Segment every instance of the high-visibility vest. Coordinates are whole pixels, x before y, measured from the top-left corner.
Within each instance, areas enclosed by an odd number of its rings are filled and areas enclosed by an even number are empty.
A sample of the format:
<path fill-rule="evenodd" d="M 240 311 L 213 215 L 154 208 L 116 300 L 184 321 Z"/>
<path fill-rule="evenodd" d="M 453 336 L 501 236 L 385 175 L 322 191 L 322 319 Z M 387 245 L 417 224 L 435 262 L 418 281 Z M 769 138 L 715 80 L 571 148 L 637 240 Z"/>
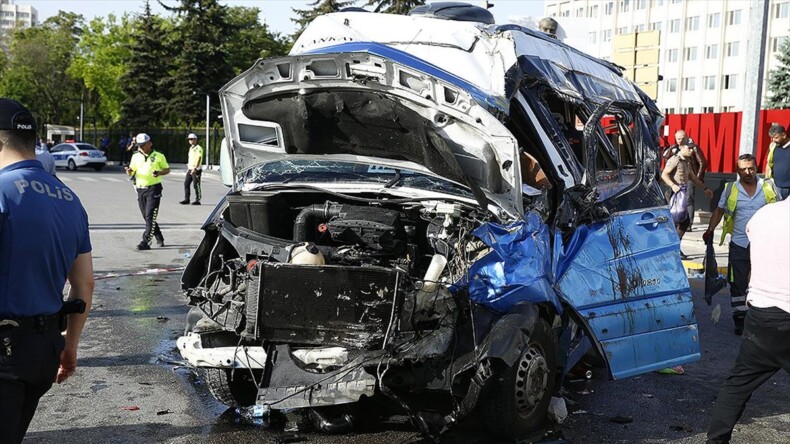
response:
<path fill-rule="evenodd" d="M 726 204 L 724 210 L 722 235 L 721 236 L 719 245 L 723 245 L 726 235 L 732 233 L 734 225 L 734 213 L 736 208 L 738 195 L 738 190 L 734 182 L 730 182 L 725 187 L 724 192 L 727 196 Z M 767 204 L 775 203 L 777 199 L 777 193 L 773 181 L 769 179 L 765 179 L 762 185 L 762 189 Z"/>

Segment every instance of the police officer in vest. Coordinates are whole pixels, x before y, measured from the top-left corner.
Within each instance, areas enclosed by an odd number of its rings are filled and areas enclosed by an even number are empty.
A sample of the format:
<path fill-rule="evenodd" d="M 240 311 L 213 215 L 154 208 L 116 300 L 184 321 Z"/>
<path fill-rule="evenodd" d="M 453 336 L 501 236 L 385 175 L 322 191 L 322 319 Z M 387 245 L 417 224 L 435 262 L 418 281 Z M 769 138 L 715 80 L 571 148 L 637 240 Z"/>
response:
<path fill-rule="evenodd" d="M 185 199 L 178 203 L 185 205 L 190 203 L 190 187 L 194 183 L 195 196 L 195 200 L 191 205 L 200 205 L 202 196 L 201 179 L 202 171 L 201 167 L 203 159 L 204 148 L 197 144 L 197 135 L 191 132 L 187 137 L 190 147 L 188 155 L 187 171 L 184 186 Z"/>
<path fill-rule="evenodd" d="M 94 286 L 92 259 L 87 215 L 75 193 L 56 178 L 43 170 L 42 165 L 35 157 L 35 122 L 30 112 L 16 101 L 0 97 L 0 419 L 0 442 L 21 442 L 33 417 L 40 398 L 49 390 L 54 382 L 61 383 L 75 372 L 78 342 L 91 304 Z M 64 304 L 62 292 L 67 279 L 70 284 L 68 299 Z"/>
<path fill-rule="evenodd" d="M 135 187 L 137 191 L 139 208 L 144 218 L 146 225 L 142 240 L 137 246 L 137 250 L 151 250 L 150 243 L 154 237 L 160 247 L 164 247 L 164 239 L 157 221 L 157 217 L 162 193 L 162 177 L 170 172 L 169 164 L 163 154 L 153 149 L 153 145 L 149 134 L 139 133 L 135 139 L 139 149 L 132 157 L 129 165 L 125 169 L 128 176 L 135 175 Z"/>
<path fill-rule="evenodd" d="M 777 190 L 772 180 L 758 178 L 756 160 L 752 154 L 743 154 L 737 159 L 738 177 L 736 181 L 727 183 L 718 204 L 711 217 L 707 231 L 703 235 L 703 240 L 707 243 L 712 242 L 713 232 L 723 218 L 724 220 L 720 245 L 724 243 L 726 234 L 731 234 L 728 259 L 728 278 L 730 286 L 732 313 L 736 335 L 742 335 L 747 310 L 746 299 L 751 269 L 749 242 L 746 232 L 746 225 L 754 214 L 763 206 L 777 201 Z"/>

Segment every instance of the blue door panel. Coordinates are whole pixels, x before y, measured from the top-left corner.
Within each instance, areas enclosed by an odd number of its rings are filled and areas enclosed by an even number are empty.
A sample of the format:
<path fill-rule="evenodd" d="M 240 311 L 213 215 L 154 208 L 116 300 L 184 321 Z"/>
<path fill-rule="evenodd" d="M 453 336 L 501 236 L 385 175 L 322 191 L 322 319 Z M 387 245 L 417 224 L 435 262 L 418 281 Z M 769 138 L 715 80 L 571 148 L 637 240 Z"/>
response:
<path fill-rule="evenodd" d="M 613 379 L 620 379 L 699 360 L 700 356 L 698 338 L 698 332 L 696 324 L 686 326 L 656 331 L 639 335 L 629 336 L 602 342 Z"/>
<path fill-rule="evenodd" d="M 685 271 L 679 256 L 679 241 L 667 207 L 612 215 L 607 222 L 591 225 L 585 230 L 579 230 L 579 238 L 569 240 L 554 269 L 561 270 L 556 286 L 559 293 L 586 321 L 590 333 L 603 351 L 613 377 L 622 378 L 673 365 L 699 360 L 699 344 L 691 294 Z"/>

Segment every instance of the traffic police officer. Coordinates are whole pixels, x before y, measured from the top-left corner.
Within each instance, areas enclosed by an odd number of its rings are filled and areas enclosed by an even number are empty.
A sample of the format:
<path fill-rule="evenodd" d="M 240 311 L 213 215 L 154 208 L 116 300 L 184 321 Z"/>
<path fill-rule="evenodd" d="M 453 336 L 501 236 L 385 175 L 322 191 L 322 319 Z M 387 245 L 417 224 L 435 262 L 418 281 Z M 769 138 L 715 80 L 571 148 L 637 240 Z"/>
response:
<path fill-rule="evenodd" d="M 146 225 L 142 240 L 137 246 L 138 250 L 150 250 L 151 239 L 156 238 L 158 246 L 164 247 L 164 239 L 157 221 L 157 217 L 162 193 L 161 177 L 169 173 L 170 169 L 165 156 L 154 149 L 149 134 L 141 133 L 136 136 L 135 141 L 140 149 L 132 157 L 129 165 L 125 168 L 127 175 L 135 176 L 135 187 L 137 191 L 139 208 L 144 218 Z"/>
<path fill-rule="evenodd" d="M 187 137 L 190 147 L 188 154 L 187 172 L 184 184 L 185 199 L 179 203 L 185 205 L 190 203 L 190 187 L 193 182 L 194 186 L 196 198 L 192 205 L 200 205 L 202 196 L 201 181 L 202 172 L 201 167 L 204 150 L 201 146 L 197 144 L 197 135 L 191 132 Z"/>
<path fill-rule="evenodd" d="M 75 193 L 56 178 L 43 170 L 42 165 L 35 157 L 35 122 L 30 112 L 14 100 L 0 98 L 0 419 L 0 442 L 21 442 L 33 417 L 40 398 L 51 388 L 53 382 L 62 382 L 75 372 L 78 343 L 92 299 L 94 282 L 87 214 Z M 84 302 L 82 313 L 64 314 L 79 301 Z M 70 282 L 69 301 L 64 304 L 62 293 L 66 279 Z M 65 337 L 60 334 L 65 327 Z"/>

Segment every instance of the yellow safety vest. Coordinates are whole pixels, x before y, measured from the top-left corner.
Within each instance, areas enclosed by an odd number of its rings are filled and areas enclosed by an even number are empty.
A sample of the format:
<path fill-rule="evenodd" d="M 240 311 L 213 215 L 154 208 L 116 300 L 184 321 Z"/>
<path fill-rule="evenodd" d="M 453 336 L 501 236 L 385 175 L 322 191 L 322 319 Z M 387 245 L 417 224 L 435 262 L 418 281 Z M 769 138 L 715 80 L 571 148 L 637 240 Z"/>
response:
<path fill-rule="evenodd" d="M 730 182 L 726 186 L 724 191 L 727 195 L 726 205 L 724 209 L 723 223 L 723 227 L 719 245 L 723 245 L 726 235 L 732 233 L 734 225 L 734 213 L 736 208 L 738 195 L 738 190 L 734 182 Z M 762 184 L 762 188 L 767 204 L 775 203 L 777 199 L 777 194 L 772 180 L 768 179 L 765 179 Z"/>

